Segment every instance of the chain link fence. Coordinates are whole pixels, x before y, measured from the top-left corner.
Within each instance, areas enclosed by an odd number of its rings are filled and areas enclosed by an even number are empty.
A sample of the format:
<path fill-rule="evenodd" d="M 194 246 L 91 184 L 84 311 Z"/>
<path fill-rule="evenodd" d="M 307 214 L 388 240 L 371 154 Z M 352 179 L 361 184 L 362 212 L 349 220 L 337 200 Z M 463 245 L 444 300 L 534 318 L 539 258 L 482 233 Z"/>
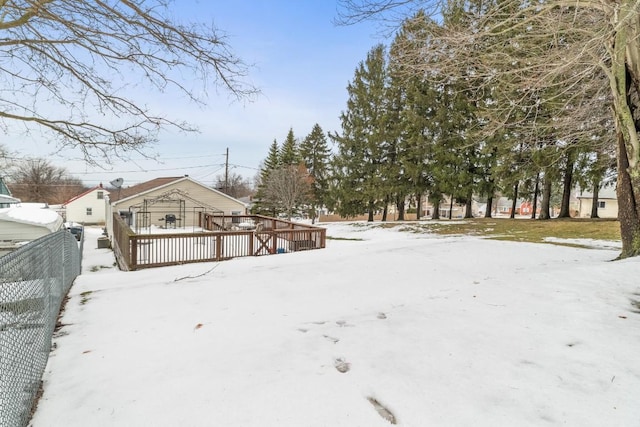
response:
<path fill-rule="evenodd" d="M 76 276 L 80 273 L 81 251 L 75 237 L 64 229 L 33 241 L 15 251 L 0 258 L 0 427 L 22 427 L 27 425 L 31 416 L 33 404 L 39 390 L 51 347 L 51 342 L 62 302 Z"/>

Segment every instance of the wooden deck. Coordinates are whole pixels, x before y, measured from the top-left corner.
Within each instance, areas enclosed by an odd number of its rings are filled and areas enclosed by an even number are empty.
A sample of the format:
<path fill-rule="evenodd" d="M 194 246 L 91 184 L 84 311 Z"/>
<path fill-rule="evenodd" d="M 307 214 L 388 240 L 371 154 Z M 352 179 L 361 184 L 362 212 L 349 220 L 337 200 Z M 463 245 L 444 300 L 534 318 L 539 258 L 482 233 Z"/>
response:
<path fill-rule="evenodd" d="M 197 232 L 182 232 L 155 234 L 136 234 L 118 215 L 114 215 L 112 243 L 116 258 L 121 269 L 128 270 L 201 262 L 220 261 L 238 257 L 280 254 L 305 250 L 326 248 L 326 229 L 258 215 L 224 215 L 199 213 L 199 227 L 205 231 Z"/>

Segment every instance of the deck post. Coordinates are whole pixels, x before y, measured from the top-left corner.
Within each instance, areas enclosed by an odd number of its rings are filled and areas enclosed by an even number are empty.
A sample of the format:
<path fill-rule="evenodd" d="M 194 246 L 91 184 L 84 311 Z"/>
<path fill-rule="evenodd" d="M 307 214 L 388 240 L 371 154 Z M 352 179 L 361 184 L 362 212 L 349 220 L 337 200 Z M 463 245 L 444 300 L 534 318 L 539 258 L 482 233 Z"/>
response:
<path fill-rule="evenodd" d="M 137 236 L 130 236 L 129 240 L 130 242 L 131 253 L 129 262 L 129 266 L 130 270 L 135 270 L 137 265 L 138 249 L 138 241 Z"/>
<path fill-rule="evenodd" d="M 218 261 L 222 260 L 222 237 L 221 235 L 217 235 L 216 238 L 215 248 L 216 254 L 216 260 Z"/>

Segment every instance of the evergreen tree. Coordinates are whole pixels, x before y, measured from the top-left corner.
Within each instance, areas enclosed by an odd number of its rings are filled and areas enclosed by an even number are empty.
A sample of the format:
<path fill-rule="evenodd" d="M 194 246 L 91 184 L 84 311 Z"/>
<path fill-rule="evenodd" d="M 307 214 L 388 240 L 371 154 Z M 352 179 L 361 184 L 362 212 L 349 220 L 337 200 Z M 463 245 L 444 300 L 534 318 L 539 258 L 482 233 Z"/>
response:
<path fill-rule="evenodd" d="M 262 165 L 259 175 L 259 182 L 257 184 L 257 191 L 254 197 L 255 202 L 252 208 L 252 213 L 257 214 L 261 214 L 274 216 L 278 213 L 275 205 L 268 202 L 267 198 L 265 196 L 265 186 L 269 179 L 270 174 L 275 170 L 277 170 L 282 167 L 281 151 L 275 138 L 270 146 L 268 154 Z"/>
<path fill-rule="evenodd" d="M 281 151 L 279 147 L 276 139 L 275 138 L 269 148 L 269 151 L 264 163 L 264 168 L 268 170 L 275 169 L 279 167 L 282 163 L 281 156 Z"/>
<path fill-rule="evenodd" d="M 390 138 L 397 138 L 397 173 L 396 184 L 398 204 L 408 195 L 412 194 L 417 203 L 416 211 L 418 220 L 422 212 L 421 200 L 424 194 L 430 190 L 433 180 L 431 168 L 430 151 L 433 140 L 433 133 L 431 128 L 437 97 L 430 82 L 424 77 L 413 75 L 407 71 L 412 65 L 410 58 L 419 58 L 414 54 L 425 46 L 423 34 L 430 21 L 421 10 L 413 18 L 406 20 L 394 40 L 390 49 L 388 102 L 389 102 L 388 114 L 390 127 Z"/>
<path fill-rule="evenodd" d="M 329 179 L 329 163 L 330 151 L 327 142 L 326 136 L 320 125 L 316 123 L 313 127 L 310 133 L 302 142 L 299 147 L 299 154 L 306 167 L 311 179 L 310 213 L 313 222 L 315 222 L 316 214 L 316 208 L 326 205 Z"/>
<path fill-rule="evenodd" d="M 284 166 L 288 166 L 293 165 L 297 166 L 300 162 L 300 156 L 298 150 L 298 145 L 292 128 L 291 127 L 283 143 L 280 152 L 280 163 Z"/>
<path fill-rule="evenodd" d="M 388 195 L 382 165 L 385 160 L 382 146 L 386 136 L 384 130 L 386 73 L 385 64 L 385 47 L 379 44 L 369 52 L 365 61 L 360 63 L 355 72 L 354 78 L 347 88 L 349 95 L 346 111 L 341 112 L 342 134 L 331 134 L 330 137 L 337 143 L 338 151 L 333 163 L 335 178 L 334 197 L 337 202 L 336 211 L 342 215 L 351 216 L 368 213 L 368 220 L 372 222 L 375 211 L 383 208 Z"/>

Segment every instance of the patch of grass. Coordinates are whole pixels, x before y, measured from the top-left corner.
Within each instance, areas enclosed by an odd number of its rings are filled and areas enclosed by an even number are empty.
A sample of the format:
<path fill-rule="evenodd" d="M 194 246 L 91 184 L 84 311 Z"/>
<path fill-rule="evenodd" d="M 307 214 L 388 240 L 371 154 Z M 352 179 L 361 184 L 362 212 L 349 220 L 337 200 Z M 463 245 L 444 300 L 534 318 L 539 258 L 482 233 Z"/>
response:
<path fill-rule="evenodd" d="M 474 218 L 475 219 L 455 220 L 435 223 L 431 224 L 427 222 L 420 223 L 420 228 L 424 231 L 442 235 L 466 235 L 483 236 L 494 239 L 541 243 L 546 238 L 553 237 L 563 239 L 575 239 L 579 238 L 614 241 L 620 241 L 620 230 L 618 221 L 612 220 L 586 219 L 558 219 L 544 220 L 518 219 Z"/>
<path fill-rule="evenodd" d="M 382 223 L 378 224 L 373 228 L 380 228 L 384 229 L 397 227 L 398 225 L 398 223 L 390 222 L 392 223 Z"/>
<path fill-rule="evenodd" d="M 90 298 L 89 297 L 92 293 L 92 291 L 85 291 L 80 294 L 81 298 L 80 305 L 84 305 L 88 302 Z"/>
<path fill-rule="evenodd" d="M 107 269 L 112 267 L 108 266 L 101 265 L 99 266 L 92 266 L 90 269 L 91 272 L 96 272 L 102 269 Z"/>
<path fill-rule="evenodd" d="M 329 240 L 334 240 L 353 241 L 363 241 L 363 239 L 359 238 L 352 238 L 338 237 L 326 236 L 326 239 Z"/>

